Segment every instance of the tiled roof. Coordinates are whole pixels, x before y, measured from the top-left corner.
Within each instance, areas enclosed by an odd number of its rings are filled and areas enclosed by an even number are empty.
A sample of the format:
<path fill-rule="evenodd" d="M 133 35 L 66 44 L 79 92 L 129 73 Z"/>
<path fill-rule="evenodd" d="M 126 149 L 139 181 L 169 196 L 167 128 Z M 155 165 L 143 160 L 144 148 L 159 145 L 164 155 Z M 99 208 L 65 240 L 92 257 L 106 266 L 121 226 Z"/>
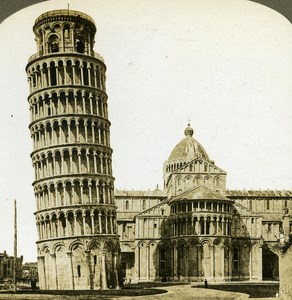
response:
<path fill-rule="evenodd" d="M 180 194 L 174 197 L 170 200 L 171 202 L 179 200 L 190 200 L 199 199 L 218 200 L 230 200 L 228 199 L 224 196 L 219 193 L 217 193 L 208 188 L 203 186 L 198 186 L 200 187 L 195 187 Z"/>
<path fill-rule="evenodd" d="M 261 215 L 263 216 L 263 221 L 274 221 L 278 222 L 282 220 L 283 214 L 276 214 L 270 213 L 272 214 L 265 214 Z"/>
<path fill-rule="evenodd" d="M 143 191 L 141 190 L 115 190 L 114 192 L 114 196 L 117 197 L 156 197 L 166 197 L 166 192 L 162 190 L 156 189 L 154 190 Z"/>
<path fill-rule="evenodd" d="M 147 214 L 151 213 L 151 211 L 155 211 L 159 206 L 163 206 L 168 203 L 166 202 L 168 201 L 165 201 L 161 202 L 152 207 L 149 208 L 137 214 L 138 217 L 140 217 L 144 215 L 149 215 Z M 160 215 L 160 212 L 156 213 Z"/>
<path fill-rule="evenodd" d="M 138 212 L 129 212 L 121 211 L 117 210 L 117 217 L 118 221 L 133 221 L 134 217 L 136 216 Z"/>
<path fill-rule="evenodd" d="M 226 196 L 229 197 L 292 197 L 292 190 L 227 190 L 226 192 Z"/>
<path fill-rule="evenodd" d="M 227 188 L 226 192 L 226 196 L 229 197 L 283 197 L 292 197 L 292 190 L 228 190 Z M 146 191 L 140 190 L 115 190 L 114 193 L 115 197 L 166 197 L 166 193 L 165 191 L 156 189 L 157 190 L 150 190 Z"/>

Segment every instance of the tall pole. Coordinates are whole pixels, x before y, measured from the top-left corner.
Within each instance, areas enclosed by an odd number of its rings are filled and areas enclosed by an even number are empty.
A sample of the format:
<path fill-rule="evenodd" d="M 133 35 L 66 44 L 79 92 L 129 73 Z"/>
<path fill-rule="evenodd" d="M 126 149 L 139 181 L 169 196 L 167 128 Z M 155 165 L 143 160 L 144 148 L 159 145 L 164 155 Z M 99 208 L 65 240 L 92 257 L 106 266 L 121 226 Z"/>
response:
<path fill-rule="evenodd" d="M 17 290 L 17 209 L 16 200 L 14 200 L 14 292 L 18 291 Z"/>

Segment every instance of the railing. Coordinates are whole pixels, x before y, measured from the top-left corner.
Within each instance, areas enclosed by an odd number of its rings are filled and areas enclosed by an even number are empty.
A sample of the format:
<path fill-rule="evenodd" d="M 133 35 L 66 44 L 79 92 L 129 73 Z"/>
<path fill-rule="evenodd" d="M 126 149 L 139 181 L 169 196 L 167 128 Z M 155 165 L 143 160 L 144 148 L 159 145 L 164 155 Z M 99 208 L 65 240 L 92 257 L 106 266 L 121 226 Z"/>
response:
<path fill-rule="evenodd" d="M 91 56 L 103 62 L 105 62 L 104 61 L 103 57 L 99 54 L 93 51 L 91 51 L 91 54 L 87 54 L 86 51 L 82 52 L 83 53 L 77 52 L 76 48 L 71 47 L 67 47 L 64 49 L 62 49 L 58 52 L 45 53 L 41 51 L 31 56 L 30 57 L 28 61 L 29 63 L 34 60 L 40 57 L 45 56 L 52 56 L 56 55 L 56 56 L 61 54 L 61 55 L 70 53 L 71 54 L 76 54 L 80 55 Z"/>
<path fill-rule="evenodd" d="M 43 19 L 48 17 L 65 16 L 73 16 L 82 18 L 94 24 L 95 26 L 95 22 L 94 21 L 91 17 L 86 14 L 79 11 L 72 10 L 67 9 L 63 9 L 59 10 L 55 10 L 44 13 L 37 18 L 35 22 L 35 25 Z"/>

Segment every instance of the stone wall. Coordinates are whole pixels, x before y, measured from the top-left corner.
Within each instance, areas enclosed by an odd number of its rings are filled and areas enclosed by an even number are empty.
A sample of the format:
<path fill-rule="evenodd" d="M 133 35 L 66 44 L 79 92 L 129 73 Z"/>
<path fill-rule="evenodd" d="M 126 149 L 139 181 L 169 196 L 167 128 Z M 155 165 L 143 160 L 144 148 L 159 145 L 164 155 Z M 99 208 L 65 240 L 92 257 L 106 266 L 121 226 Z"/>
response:
<path fill-rule="evenodd" d="M 95 239 L 90 238 L 84 239 L 67 239 L 58 242 L 50 241 L 38 243 L 38 258 L 39 280 L 39 285 L 41 289 L 54 290 L 71 290 L 100 289 L 114 288 L 118 286 L 118 271 L 116 267 L 119 248 L 117 240 L 110 241 L 107 237 Z"/>
<path fill-rule="evenodd" d="M 279 286 L 280 295 L 281 299 L 285 300 L 289 300 L 292 299 L 292 279 L 291 281 L 292 275 L 292 248 L 291 245 L 284 255 L 280 255 L 279 259 L 279 263 L 280 283 L 280 288 Z"/>

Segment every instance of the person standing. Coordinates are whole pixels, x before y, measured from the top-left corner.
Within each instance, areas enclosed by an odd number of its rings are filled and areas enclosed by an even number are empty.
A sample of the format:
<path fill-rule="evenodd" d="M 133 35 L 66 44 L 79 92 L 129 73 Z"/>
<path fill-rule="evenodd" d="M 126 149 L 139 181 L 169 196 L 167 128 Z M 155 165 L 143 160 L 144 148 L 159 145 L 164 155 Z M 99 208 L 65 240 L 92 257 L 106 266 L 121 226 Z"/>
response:
<path fill-rule="evenodd" d="M 206 278 L 204 280 L 204 287 L 207 288 L 208 288 L 208 282 Z"/>

